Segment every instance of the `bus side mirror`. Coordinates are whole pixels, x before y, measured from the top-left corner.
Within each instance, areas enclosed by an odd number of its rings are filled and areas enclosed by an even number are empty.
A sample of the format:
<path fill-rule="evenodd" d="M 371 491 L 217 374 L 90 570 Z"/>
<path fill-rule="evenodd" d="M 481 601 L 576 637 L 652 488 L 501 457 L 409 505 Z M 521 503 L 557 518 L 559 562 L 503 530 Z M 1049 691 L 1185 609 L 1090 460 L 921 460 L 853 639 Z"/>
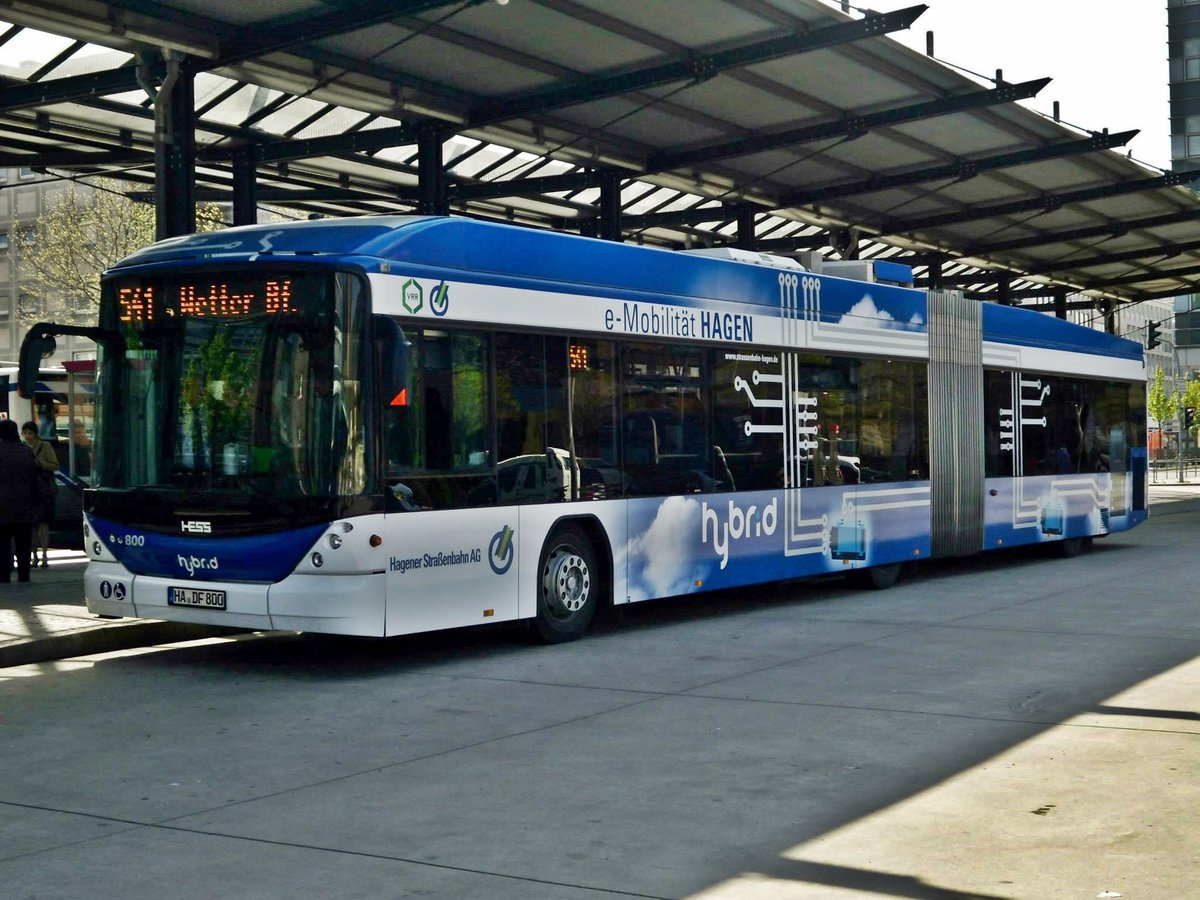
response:
<path fill-rule="evenodd" d="M 56 349 L 56 343 L 52 327 L 47 323 L 37 323 L 28 330 L 22 342 L 19 359 L 18 388 L 19 395 L 24 398 L 33 398 L 37 390 L 38 376 L 43 361 L 53 355 Z"/>
<path fill-rule="evenodd" d="M 380 395 L 386 404 L 392 406 L 407 406 L 411 401 L 409 394 L 409 377 L 412 354 L 412 345 L 399 324 L 392 318 L 382 315 L 373 315 L 373 320 L 376 357 L 379 361 L 379 374 L 381 382 Z"/>

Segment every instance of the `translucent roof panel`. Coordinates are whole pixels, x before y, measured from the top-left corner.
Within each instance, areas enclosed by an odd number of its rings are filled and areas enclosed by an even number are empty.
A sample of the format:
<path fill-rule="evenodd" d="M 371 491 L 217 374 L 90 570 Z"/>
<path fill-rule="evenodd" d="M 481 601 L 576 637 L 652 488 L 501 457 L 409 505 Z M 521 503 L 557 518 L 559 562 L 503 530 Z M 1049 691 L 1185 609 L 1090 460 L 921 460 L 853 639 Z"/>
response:
<path fill-rule="evenodd" d="M 234 5 L 188 0 L 63 0 L 63 4 L 0 4 L 20 26 L 0 22 L 0 71 L 18 87 L 40 70 L 48 91 L 7 92 L 19 102 L 0 113 L 0 161 L 86 179 L 98 171 L 119 171 L 143 188 L 153 182 L 154 115 L 146 88 L 127 63 L 136 49 L 159 80 L 163 53 L 189 58 L 183 76 L 194 72 L 198 181 L 210 195 L 233 194 L 233 148 L 257 147 L 257 180 L 265 191 L 285 190 L 298 211 L 338 215 L 417 210 L 418 140 L 439 140 L 450 186 L 444 208 L 452 213 L 594 232 L 602 185 L 615 175 L 625 218 L 653 214 L 653 228 L 630 224 L 625 237 L 670 246 L 747 241 L 738 231 L 751 215 L 755 238 L 772 252 L 833 251 L 849 234 L 858 241 L 846 251 L 889 255 L 918 264 L 960 256 L 1016 276 L 1062 258 L 1054 283 L 1120 299 L 1140 299 L 1167 283 L 1191 290 L 1179 269 L 1153 256 L 1072 270 L 1081 248 L 1127 247 L 1124 234 L 1137 234 L 1149 252 L 1186 232 L 1196 200 L 1192 172 L 1168 176 L 1125 157 L 1116 136 L 1070 128 L 1033 110 L 1038 82 L 1018 86 L 957 70 L 893 41 L 886 33 L 919 26 L 919 6 L 880 13 L 828 0 L 696 0 L 631 4 L 602 1 L 360 4 L 299 0 L 250 0 Z M 499 182 L 508 196 L 461 190 L 474 182 Z M 695 206 L 718 206 L 720 219 L 695 225 Z M 1094 273 L 1123 273 L 1124 283 L 1107 292 Z M 47 69 L 75 41 L 87 42 Z M 421 200 L 442 209 L 435 191 Z"/>

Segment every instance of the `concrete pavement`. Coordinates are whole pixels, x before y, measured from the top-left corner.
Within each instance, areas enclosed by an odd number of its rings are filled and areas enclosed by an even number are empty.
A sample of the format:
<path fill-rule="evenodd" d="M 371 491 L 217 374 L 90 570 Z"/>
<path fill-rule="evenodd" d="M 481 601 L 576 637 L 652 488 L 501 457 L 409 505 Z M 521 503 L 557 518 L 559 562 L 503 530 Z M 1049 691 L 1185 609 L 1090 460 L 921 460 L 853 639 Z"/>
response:
<path fill-rule="evenodd" d="M 385 642 L 251 635 L 88 656 L 0 670 L 0 738 L 5 764 L 0 786 L 0 895 L 18 900 L 241 898 L 557 900 L 640 897 L 716 900 L 1060 900 L 1200 900 L 1200 706 L 1200 633 L 1193 548 L 1200 542 L 1200 499 L 1174 489 L 1171 499 L 1155 494 L 1152 522 L 1070 561 L 1019 552 L 937 563 L 886 592 L 857 591 L 835 581 L 635 606 L 620 625 L 603 621 L 584 642 L 554 647 L 529 646 L 504 630 L 464 631 Z"/>
<path fill-rule="evenodd" d="M 89 614 L 83 600 L 83 575 L 86 565 L 84 553 L 74 550 L 52 549 L 49 567 L 32 569 L 30 583 L 0 584 L 0 668 L 191 639 L 227 633 L 227 630 L 153 620 L 106 620 Z"/>

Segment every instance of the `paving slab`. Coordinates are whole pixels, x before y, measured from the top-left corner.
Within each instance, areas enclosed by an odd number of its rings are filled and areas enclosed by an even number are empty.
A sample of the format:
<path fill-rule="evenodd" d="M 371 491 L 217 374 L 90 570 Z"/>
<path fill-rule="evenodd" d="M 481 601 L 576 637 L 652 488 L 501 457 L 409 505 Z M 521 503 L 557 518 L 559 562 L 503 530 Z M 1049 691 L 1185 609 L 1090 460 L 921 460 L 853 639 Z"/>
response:
<path fill-rule="evenodd" d="M 106 840 L 81 843 L 39 853 L 36 868 L 21 867 L 22 877 L 18 884 L 4 877 L 17 866 L 0 861 L 0 876 L 7 900 L 152 897 L 176 900 L 315 898 L 322 900 L 382 900 L 441 897 L 457 900 L 612 900 L 621 896 L 610 891 L 586 889 L 564 884 L 540 884 L 536 882 L 364 854 L 344 854 L 313 848 L 244 841 L 168 828 L 144 828 L 122 832 Z"/>
<path fill-rule="evenodd" d="M 772 871 L 745 871 L 694 895 L 695 900 L 818 900 L 888 896 L 923 898 L 1120 898 L 1127 900 L 1183 900 L 1200 897 L 1200 807 L 1197 694 L 1200 690 L 1200 661 L 1192 661 L 1108 699 L 1102 710 L 1071 718 L 939 784 L 854 823 L 788 849 Z"/>
<path fill-rule="evenodd" d="M 228 630 L 154 620 L 102 619 L 87 612 L 83 592 L 83 576 L 87 561 L 82 551 L 51 549 L 49 556 L 50 566 L 32 569 L 29 583 L 16 582 L 0 585 L 0 668 L 169 642 L 191 640 L 211 635 L 228 633 Z"/>
<path fill-rule="evenodd" d="M 472 629 L 387 641 L 231 632 L 0 668 L 0 886 L 6 899 L 213 897 L 482 898 L 911 898 L 950 900 L 1120 897 L 1136 900 L 1200 899 L 1194 872 L 1200 871 L 1200 638 L 1191 549 L 1200 539 L 1200 496 L 1155 501 L 1151 523 L 1070 561 L 1008 554 L 927 567 L 889 592 L 861 592 L 826 580 L 637 606 L 574 645 L 532 647 L 516 629 Z M 135 625 L 90 621 L 69 600 L 83 566 L 72 559 L 51 567 L 8 607 L 6 646 L 38 645 L 65 634 L 135 629 Z"/>

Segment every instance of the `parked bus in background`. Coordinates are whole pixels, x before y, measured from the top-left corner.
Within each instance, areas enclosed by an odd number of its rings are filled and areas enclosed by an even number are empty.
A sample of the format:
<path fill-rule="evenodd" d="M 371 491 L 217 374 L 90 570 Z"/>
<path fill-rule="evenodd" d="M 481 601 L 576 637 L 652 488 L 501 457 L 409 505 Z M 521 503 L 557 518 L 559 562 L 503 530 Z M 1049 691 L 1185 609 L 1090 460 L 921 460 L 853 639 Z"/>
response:
<path fill-rule="evenodd" d="M 82 494 L 89 471 L 87 460 L 93 411 L 94 360 L 71 361 L 63 366 L 37 367 L 34 388 L 26 394 L 18 390 L 19 366 L 15 363 L 0 363 L 0 418 L 11 418 L 20 428 L 33 421 L 41 438 L 51 443 L 59 462 L 59 469 L 55 474 L 57 492 L 51 529 L 52 542 L 55 546 L 82 547 Z"/>
<path fill-rule="evenodd" d="M 66 435 L 66 410 L 68 399 L 68 373 L 64 367 L 42 367 L 37 369 L 35 391 L 30 395 L 22 395 L 18 390 L 18 364 L 0 362 L 0 418 L 10 419 L 17 422 L 19 428 L 24 422 L 33 421 L 38 425 L 40 437 L 45 440 L 55 440 Z M 60 436 L 59 427 L 64 430 Z"/>
<path fill-rule="evenodd" d="M 35 325 L 21 352 L 31 371 L 58 333 L 86 333 L 99 347 L 91 488 L 86 492 L 87 602 L 93 613 L 280 629 L 384 636 L 506 620 L 529 620 L 546 641 L 573 639 L 585 630 L 598 606 L 837 572 L 886 588 L 907 562 L 1042 542 L 1073 554 L 1092 538 L 1132 528 L 1146 517 L 1145 372 L 1140 345 L 1039 314 L 884 282 L 912 281 L 904 266 L 856 263 L 859 280 L 806 271 L 793 260 L 738 251 L 672 252 L 457 218 L 377 217 L 247 227 L 166 240 L 133 255 L 104 274 L 99 327 Z"/>

